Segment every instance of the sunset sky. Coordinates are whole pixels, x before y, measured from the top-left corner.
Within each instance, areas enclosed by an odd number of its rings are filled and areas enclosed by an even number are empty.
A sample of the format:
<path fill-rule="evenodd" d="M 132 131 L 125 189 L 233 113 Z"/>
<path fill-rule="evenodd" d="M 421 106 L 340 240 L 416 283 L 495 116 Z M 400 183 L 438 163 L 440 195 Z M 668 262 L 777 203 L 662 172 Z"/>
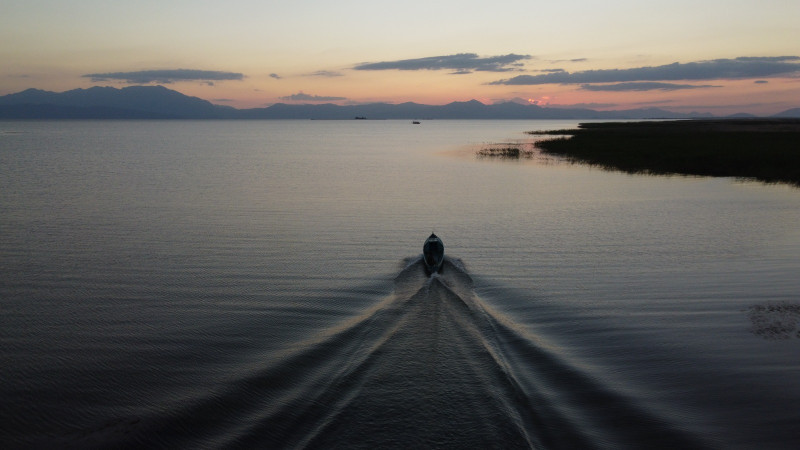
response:
<path fill-rule="evenodd" d="M 412 102 L 438 104 L 476 99 L 487 104 L 509 100 L 554 106 L 611 109 L 658 107 L 678 112 L 773 114 L 800 105 L 800 0 L 588 1 L 421 1 L 341 0 L 335 1 L 156 0 L 121 1 L 103 0 L 4 0 L 0 13 L 0 96 L 35 87 L 56 92 L 99 85 L 120 87 L 136 84 L 158 84 L 217 103 L 241 108 L 260 107 L 276 103 L 316 103 Z"/>

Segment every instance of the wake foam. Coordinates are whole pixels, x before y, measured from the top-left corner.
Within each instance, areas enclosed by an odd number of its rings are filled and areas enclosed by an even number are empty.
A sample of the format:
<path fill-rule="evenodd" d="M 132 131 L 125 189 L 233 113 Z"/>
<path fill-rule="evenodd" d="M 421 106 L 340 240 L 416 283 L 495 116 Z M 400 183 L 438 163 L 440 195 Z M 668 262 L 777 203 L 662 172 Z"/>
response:
<path fill-rule="evenodd" d="M 440 274 L 426 276 L 421 256 L 402 260 L 392 293 L 359 315 L 323 331 L 314 338 L 296 344 L 266 361 L 243 371 L 247 374 L 181 409 L 142 423 L 149 435 L 167 436 L 161 445 L 228 447 L 310 448 L 581 448 L 627 446 L 648 442 L 678 448 L 694 448 L 698 444 L 645 411 L 623 395 L 588 374 L 555 347 L 496 310 L 474 293 L 473 281 L 461 260 L 446 257 Z M 169 436 L 182 429 L 203 430 L 190 436 Z"/>

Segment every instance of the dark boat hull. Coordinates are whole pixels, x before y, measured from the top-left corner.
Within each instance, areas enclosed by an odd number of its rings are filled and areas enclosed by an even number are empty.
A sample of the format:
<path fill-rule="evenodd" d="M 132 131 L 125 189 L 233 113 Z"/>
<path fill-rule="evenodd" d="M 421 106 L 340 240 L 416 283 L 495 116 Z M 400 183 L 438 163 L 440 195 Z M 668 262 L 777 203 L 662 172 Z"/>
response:
<path fill-rule="evenodd" d="M 423 262 L 425 266 L 426 273 L 429 275 L 441 272 L 442 265 L 444 258 L 444 247 L 442 242 L 439 237 L 432 233 L 426 240 L 423 246 Z"/>

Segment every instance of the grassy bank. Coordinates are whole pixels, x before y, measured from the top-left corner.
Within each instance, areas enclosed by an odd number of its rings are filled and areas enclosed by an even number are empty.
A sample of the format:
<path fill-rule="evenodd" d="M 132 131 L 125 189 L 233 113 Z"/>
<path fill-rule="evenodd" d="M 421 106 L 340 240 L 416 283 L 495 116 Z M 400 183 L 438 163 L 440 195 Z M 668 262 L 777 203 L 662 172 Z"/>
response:
<path fill-rule="evenodd" d="M 536 144 L 544 153 L 562 156 L 574 161 L 631 173 L 676 174 L 749 178 L 771 183 L 782 182 L 800 186 L 800 119 L 727 119 L 723 120 L 703 120 L 581 124 L 577 130 L 558 130 L 529 133 L 570 136 L 541 141 Z"/>

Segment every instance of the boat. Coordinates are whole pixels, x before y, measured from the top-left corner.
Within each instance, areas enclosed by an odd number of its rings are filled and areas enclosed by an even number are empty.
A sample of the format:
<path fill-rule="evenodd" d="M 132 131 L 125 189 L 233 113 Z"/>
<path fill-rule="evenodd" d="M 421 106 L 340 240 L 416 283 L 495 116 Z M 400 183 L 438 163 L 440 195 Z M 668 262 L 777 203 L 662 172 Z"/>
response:
<path fill-rule="evenodd" d="M 422 122 L 418 121 L 414 120 L 413 122 L 412 120 L 412 124 L 419 124 Z"/>
<path fill-rule="evenodd" d="M 429 275 L 441 272 L 442 265 L 444 258 L 444 246 L 440 238 L 433 233 L 425 240 L 423 247 L 423 261 L 425 266 L 426 274 Z"/>

